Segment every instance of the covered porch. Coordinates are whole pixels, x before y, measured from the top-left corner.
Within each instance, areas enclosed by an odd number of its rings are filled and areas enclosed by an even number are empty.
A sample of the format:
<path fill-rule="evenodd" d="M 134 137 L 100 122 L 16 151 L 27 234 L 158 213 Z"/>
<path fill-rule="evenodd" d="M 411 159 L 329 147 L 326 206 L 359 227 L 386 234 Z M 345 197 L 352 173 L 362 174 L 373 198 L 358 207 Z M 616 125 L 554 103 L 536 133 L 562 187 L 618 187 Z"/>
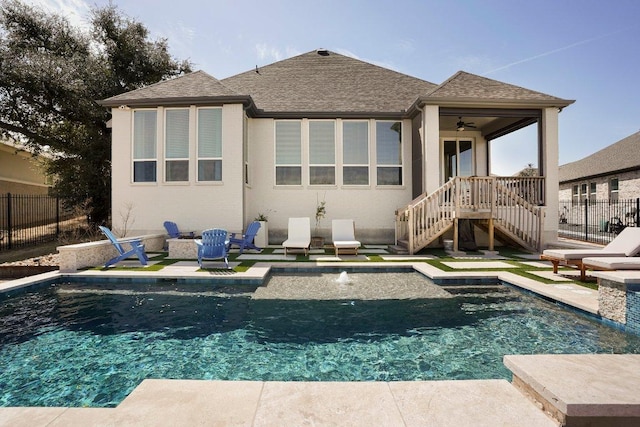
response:
<path fill-rule="evenodd" d="M 470 219 L 484 228 L 488 235 L 489 249 L 493 250 L 494 232 L 497 227 L 512 242 L 531 250 L 541 250 L 548 242 L 557 240 L 558 217 L 558 116 L 562 109 L 573 102 L 535 92 L 460 72 L 426 96 L 416 101 L 413 121 L 412 172 L 413 201 L 396 211 L 396 241 L 413 254 L 453 228 L 454 250 L 457 250 L 459 219 Z M 492 171 L 492 150 L 497 140 L 508 141 L 515 132 L 526 128 L 535 132 L 523 142 L 535 148 L 536 158 L 530 162 L 535 165 L 534 176 L 497 176 Z"/>

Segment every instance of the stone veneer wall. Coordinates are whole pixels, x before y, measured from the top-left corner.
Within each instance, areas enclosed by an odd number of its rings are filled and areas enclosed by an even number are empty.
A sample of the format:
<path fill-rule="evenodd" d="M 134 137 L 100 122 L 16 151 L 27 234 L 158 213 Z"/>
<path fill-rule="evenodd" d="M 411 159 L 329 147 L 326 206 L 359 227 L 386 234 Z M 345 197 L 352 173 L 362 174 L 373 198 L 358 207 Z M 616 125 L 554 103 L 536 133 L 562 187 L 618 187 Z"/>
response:
<path fill-rule="evenodd" d="M 99 266 L 119 254 L 113 245 L 109 240 L 102 240 L 58 247 L 60 272 L 73 272 L 82 268 Z M 137 236 L 144 242 L 146 251 L 159 251 L 163 250 L 166 235 L 162 234 L 153 235 Z M 123 245 L 127 251 L 131 247 L 125 243 Z"/>
<path fill-rule="evenodd" d="M 626 308 L 627 302 L 626 288 L 625 284 L 604 279 L 600 279 L 599 282 L 598 292 L 599 310 L 601 316 L 622 324 L 627 324 Z"/>
<path fill-rule="evenodd" d="M 606 279 L 599 279 L 598 295 L 599 305 L 599 313 L 602 317 L 616 322 L 625 325 L 625 330 L 635 334 L 640 335 L 640 284 L 627 284 Z"/>

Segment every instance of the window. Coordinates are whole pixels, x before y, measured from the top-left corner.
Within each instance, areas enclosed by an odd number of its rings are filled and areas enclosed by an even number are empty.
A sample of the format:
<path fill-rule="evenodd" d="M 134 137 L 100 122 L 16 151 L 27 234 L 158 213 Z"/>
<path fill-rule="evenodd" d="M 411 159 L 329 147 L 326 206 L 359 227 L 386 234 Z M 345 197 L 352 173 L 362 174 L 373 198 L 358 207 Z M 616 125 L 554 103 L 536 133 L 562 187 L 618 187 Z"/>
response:
<path fill-rule="evenodd" d="M 275 164 L 275 181 L 276 185 L 301 185 L 302 166 L 301 163 L 302 158 L 301 151 L 301 121 L 276 121 L 275 130 Z"/>
<path fill-rule="evenodd" d="M 198 133 L 197 140 L 197 182 L 222 181 L 222 109 L 218 108 L 199 108 L 197 118 L 198 122 L 197 129 Z"/>
<path fill-rule="evenodd" d="M 597 197 L 597 186 L 595 182 L 591 182 L 590 184 L 589 182 L 589 200 L 591 201 L 595 201 Z"/>
<path fill-rule="evenodd" d="M 155 110 L 135 110 L 134 115 L 133 154 L 133 182 L 156 182 L 157 154 L 156 155 L 157 127 L 157 116 Z"/>
<path fill-rule="evenodd" d="M 376 142 L 377 164 L 377 185 L 402 185 L 402 151 L 401 142 L 402 141 L 401 128 L 402 122 L 384 122 L 380 121 L 376 123 Z"/>
<path fill-rule="evenodd" d="M 309 121 L 309 181 L 310 185 L 335 185 L 335 121 Z"/>
<path fill-rule="evenodd" d="M 572 202 L 575 204 L 579 203 L 580 200 L 579 187 L 578 185 L 573 185 L 572 188 Z"/>
<path fill-rule="evenodd" d="M 189 109 L 184 108 L 182 109 L 172 109 L 166 110 L 165 133 L 165 180 L 168 182 L 183 182 L 189 180 Z"/>
<path fill-rule="evenodd" d="M 473 152 L 473 141 L 468 139 L 455 139 L 453 140 L 445 140 L 443 143 L 444 165 L 444 182 L 448 181 L 450 178 L 458 176 L 470 176 L 474 175 Z"/>
<path fill-rule="evenodd" d="M 343 185 L 369 185 L 369 123 L 364 121 L 343 121 Z"/>
<path fill-rule="evenodd" d="M 587 185 L 586 183 L 582 183 L 580 186 L 580 199 L 583 200 L 587 198 L 588 196 L 587 189 Z"/>
<path fill-rule="evenodd" d="M 619 195 L 619 182 L 618 178 L 614 178 L 610 180 L 609 191 L 609 197 L 610 201 L 618 201 Z"/>

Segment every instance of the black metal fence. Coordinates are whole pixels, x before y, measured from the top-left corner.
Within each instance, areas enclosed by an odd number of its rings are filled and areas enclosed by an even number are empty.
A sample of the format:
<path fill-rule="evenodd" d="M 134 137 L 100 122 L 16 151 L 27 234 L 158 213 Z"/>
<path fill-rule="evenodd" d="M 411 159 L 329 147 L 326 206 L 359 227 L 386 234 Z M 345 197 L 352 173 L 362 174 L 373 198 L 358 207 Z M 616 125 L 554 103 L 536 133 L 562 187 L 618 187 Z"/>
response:
<path fill-rule="evenodd" d="M 640 198 L 635 199 L 615 200 L 593 200 L 586 199 L 579 201 L 559 201 L 559 236 L 572 239 L 602 244 L 609 242 L 626 227 L 640 227 Z"/>
<path fill-rule="evenodd" d="M 19 195 L 7 193 L 0 195 L 0 251 L 25 247 L 40 243 L 55 241 L 61 233 L 63 227 L 74 218 L 73 212 L 64 208 L 60 198 L 46 195 Z"/>

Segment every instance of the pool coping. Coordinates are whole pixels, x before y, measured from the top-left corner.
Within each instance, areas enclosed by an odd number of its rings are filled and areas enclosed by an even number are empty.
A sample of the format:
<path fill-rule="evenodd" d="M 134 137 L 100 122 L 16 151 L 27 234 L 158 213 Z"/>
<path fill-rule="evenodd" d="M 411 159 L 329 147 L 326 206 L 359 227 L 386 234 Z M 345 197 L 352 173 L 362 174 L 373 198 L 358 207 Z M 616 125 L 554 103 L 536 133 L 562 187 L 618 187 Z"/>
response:
<path fill-rule="evenodd" d="M 392 261 L 383 262 L 352 262 L 346 263 L 324 262 L 281 262 L 277 263 L 261 262 L 256 263 L 245 271 L 231 274 L 224 274 L 218 271 L 212 272 L 207 271 L 187 272 L 183 270 L 174 271 L 168 266 L 159 271 L 93 270 L 70 272 L 51 272 L 0 283 L 0 293 L 4 294 L 12 291 L 21 290 L 39 284 L 43 285 L 66 279 L 76 281 L 85 279 L 116 282 L 121 280 L 148 281 L 163 279 L 176 280 L 180 283 L 209 283 L 219 281 L 233 281 L 238 284 L 262 285 L 269 276 L 275 272 L 334 271 L 386 271 L 413 270 L 440 284 L 453 281 L 476 284 L 483 280 L 495 281 L 512 286 L 593 316 L 597 319 L 602 320 L 598 314 L 598 292 L 569 282 L 560 284 L 548 284 L 507 271 L 444 271 L 430 264 L 422 262 Z"/>

